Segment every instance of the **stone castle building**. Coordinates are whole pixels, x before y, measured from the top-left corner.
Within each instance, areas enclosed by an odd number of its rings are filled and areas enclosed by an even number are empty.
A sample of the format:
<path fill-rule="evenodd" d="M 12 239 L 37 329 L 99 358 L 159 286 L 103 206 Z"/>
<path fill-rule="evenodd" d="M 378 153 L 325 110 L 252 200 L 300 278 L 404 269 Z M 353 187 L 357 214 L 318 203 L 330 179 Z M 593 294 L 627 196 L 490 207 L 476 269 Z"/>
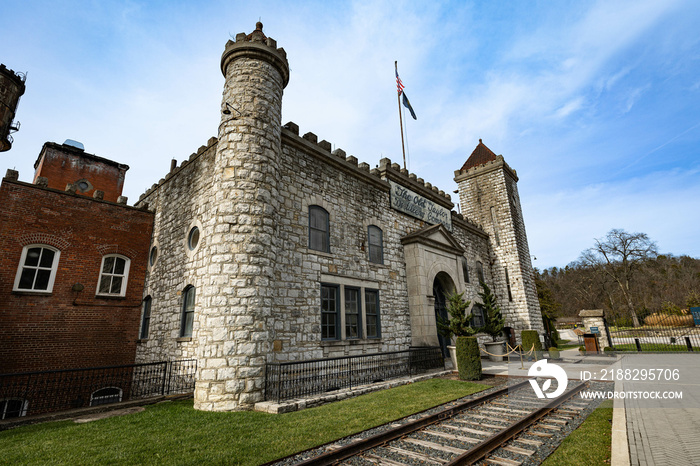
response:
<path fill-rule="evenodd" d="M 218 135 L 180 164 L 173 160 L 170 172 L 142 195 L 135 207 L 154 211 L 154 224 L 144 291 L 144 312 L 135 362 L 196 357 L 198 365 L 194 407 L 205 410 L 247 409 L 263 399 L 265 363 L 401 350 L 414 346 L 445 345 L 436 328 L 436 314 L 444 314 L 445 294 L 463 291 L 475 303 L 481 279 L 494 288 L 508 325 L 519 338 L 520 329 L 543 329 L 514 171 L 481 142 L 456 175 L 462 215 L 456 213 L 449 195 L 385 158 L 373 169 L 310 132 L 301 135 L 295 123 L 281 124 L 282 96 L 290 75 L 286 52 L 264 34 L 260 22 L 254 31 L 227 43 L 220 63 L 225 79 Z M 475 307 L 475 319 L 484 319 Z"/>

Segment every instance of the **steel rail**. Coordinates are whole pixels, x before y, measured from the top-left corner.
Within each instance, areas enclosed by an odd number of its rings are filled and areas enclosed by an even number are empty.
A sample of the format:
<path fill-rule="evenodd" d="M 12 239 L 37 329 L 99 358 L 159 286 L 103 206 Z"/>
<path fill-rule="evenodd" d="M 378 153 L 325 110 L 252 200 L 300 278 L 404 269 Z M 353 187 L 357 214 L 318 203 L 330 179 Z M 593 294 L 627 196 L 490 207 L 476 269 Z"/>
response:
<path fill-rule="evenodd" d="M 359 453 L 381 445 L 423 428 L 428 425 L 447 419 L 462 411 L 487 402 L 528 384 L 529 380 L 525 381 L 494 391 L 471 400 L 466 401 L 447 409 L 431 415 L 424 416 L 419 419 L 352 443 L 321 455 L 295 464 L 295 466 L 314 466 L 331 465 L 349 458 Z M 290 458 L 301 454 L 296 453 L 286 458 Z M 275 460 L 272 464 L 282 460 Z"/>
<path fill-rule="evenodd" d="M 446 466 L 469 465 L 483 459 L 492 452 L 519 434 L 533 424 L 570 399 L 588 385 L 588 382 L 582 382 L 538 410 L 524 417 L 512 425 L 486 439 L 456 458 L 445 464 Z"/>

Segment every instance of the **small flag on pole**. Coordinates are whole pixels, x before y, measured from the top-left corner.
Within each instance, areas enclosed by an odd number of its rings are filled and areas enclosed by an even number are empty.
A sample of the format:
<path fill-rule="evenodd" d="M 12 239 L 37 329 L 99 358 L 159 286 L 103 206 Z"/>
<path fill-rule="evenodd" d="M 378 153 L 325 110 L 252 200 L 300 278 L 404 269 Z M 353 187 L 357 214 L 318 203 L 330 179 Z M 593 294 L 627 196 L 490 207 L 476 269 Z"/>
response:
<path fill-rule="evenodd" d="M 397 91 L 399 96 L 404 95 L 402 100 L 403 104 L 409 111 L 414 120 L 418 120 L 415 113 L 404 91 L 405 86 L 403 84 L 398 74 L 397 65 L 395 62 L 395 70 L 397 85 Z"/>

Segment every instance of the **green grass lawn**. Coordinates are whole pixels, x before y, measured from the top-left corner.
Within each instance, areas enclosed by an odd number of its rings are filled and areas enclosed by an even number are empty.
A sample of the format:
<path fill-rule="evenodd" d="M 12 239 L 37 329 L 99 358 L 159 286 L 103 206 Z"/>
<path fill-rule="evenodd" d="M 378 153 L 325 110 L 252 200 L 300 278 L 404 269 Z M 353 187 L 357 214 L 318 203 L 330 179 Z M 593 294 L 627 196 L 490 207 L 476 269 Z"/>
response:
<path fill-rule="evenodd" d="M 572 342 L 569 340 L 558 340 L 557 343 L 557 348 L 561 351 L 567 349 L 574 348 L 578 348 L 580 345 L 576 342 Z"/>
<path fill-rule="evenodd" d="M 560 445 L 541 465 L 546 466 L 591 465 L 601 465 L 610 464 L 612 437 L 612 419 L 613 413 L 612 400 L 606 400 L 570 435 Z"/>
<path fill-rule="evenodd" d="M 194 410 L 192 400 L 169 402 L 148 406 L 144 412 L 82 424 L 64 421 L 17 428 L 0 433 L 1 464 L 216 464 L 257 465 L 340 438 L 485 389 L 487 385 L 442 379 L 433 379 L 378 392 L 302 411 L 278 415 L 256 412 L 211 413 Z"/>

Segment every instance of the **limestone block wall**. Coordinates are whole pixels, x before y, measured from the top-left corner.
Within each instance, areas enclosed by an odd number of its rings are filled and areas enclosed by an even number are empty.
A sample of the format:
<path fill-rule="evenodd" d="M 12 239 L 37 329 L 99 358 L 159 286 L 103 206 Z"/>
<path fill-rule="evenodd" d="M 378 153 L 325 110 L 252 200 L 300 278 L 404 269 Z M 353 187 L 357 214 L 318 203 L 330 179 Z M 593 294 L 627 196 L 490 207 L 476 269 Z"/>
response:
<path fill-rule="evenodd" d="M 217 281 L 224 265 L 220 263 L 209 263 L 206 250 L 213 237 L 212 231 L 203 228 L 202 221 L 205 212 L 212 210 L 215 197 L 211 195 L 211 179 L 217 142 L 217 138 L 211 138 L 206 145 L 202 146 L 178 167 L 174 166 L 165 177 L 151 187 L 138 201 L 137 206 L 146 206 L 155 213 L 151 249 L 156 248 L 156 260 L 148 265 L 143 297 L 151 296 L 151 313 L 148 338 L 139 340 L 136 356 L 136 363 L 197 357 L 197 337 L 201 325 L 209 323 L 195 319 L 192 337 L 180 338 L 183 303 L 183 290 L 189 285 L 195 287 L 197 293 L 195 314 L 209 303 L 201 298 L 201 290 Z M 200 240 L 197 248 L 190 250 L 187 243 L 188 232 L 196 225 L 200 230 Z"/>

